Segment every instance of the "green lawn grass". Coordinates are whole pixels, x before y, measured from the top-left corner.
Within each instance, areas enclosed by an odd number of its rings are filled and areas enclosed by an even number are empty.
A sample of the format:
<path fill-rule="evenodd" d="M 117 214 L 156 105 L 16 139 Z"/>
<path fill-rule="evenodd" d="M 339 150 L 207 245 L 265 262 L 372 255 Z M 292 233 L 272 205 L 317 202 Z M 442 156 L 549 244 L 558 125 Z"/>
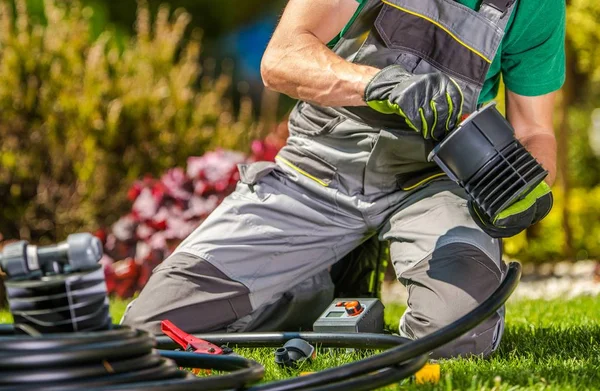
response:
<path fill-rule="evenodd" d="M 507 313 L 507 325 L 500 349 L 491 359 L 447 360 L 441 362 L 442 377 L 440 383 L 433 385 L 418 385 L 409 380 L 387 389 L 408 390 L 492 390 L 496 391 L 523 390 L 600 390 L 600 298 L 582 297 L 568 301 L 559 300 L 549 301 L 538 300 L 509 302 Z M 238 353 L 262 363 L 266 369 L 265 382 L 297 375 L 299 372 L 320 370 L 356 360 L 362 353 L 353 353 L 321 351 L 314 362 L 306 363 L 296 370 L 281 369 L 273 363 L 273 349 L 237 349 Z M 404 310 L 404 306 L 388 304 L 386 308 L 386 324 L 396 328 L 398 320 Z M 113 301 L 111 308 L 113 320 L 118 321 L 125 308 L 126 303 L 122 301 Z M 10 322 L 10 314 L 0 312 L 0 322 Z"/>

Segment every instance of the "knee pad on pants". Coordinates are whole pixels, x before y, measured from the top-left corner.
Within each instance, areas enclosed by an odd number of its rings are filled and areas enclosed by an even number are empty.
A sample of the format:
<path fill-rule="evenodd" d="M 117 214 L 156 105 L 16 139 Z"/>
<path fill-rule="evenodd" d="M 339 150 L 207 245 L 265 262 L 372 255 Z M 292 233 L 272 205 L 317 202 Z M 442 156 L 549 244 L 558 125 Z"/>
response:
<path fill-rule="evenodd" d="M 401 280 L 407 287 L 409 292 L 408 307 L 400 322 L 400 335 L 413 339 L 418 339 L 448 325 L 466 314 L 490 296 L 500 283 L 503 277 L 503 266 L 496 263 L 477 247 L 464 243 L 454 243 L 437 249 L 428 257 L 402 273 Z M 433 352 L 433 357 L 448 357 L 478 355 L 488 355 L 497 349 L 503 331 L 505 311 L 501 310 L 466 334 Z"/>

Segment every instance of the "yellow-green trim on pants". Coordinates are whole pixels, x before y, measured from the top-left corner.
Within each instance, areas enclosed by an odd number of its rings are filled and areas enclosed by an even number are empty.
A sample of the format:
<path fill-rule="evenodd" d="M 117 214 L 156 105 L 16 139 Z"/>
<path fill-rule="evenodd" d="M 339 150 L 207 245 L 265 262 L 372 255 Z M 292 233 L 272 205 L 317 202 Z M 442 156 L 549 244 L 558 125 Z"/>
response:
<path fill-rule="evenodd" d="M 280 161 L 297 172 L 316 182 L 322 186 L 327 187 L 329 187 L 329 184 L 318 178 L 312 175 L 307 172 L 296 166 L 292 163 L 279 155 L 277 155 L 275 159 Z"/>
<path fill-rule="evenodd" d="M 405 188 L 402 188 L 402 190 L 407 191 L 413 190 L 414 189 L 436 178 L 447 175 L 444 173 L 438 173 L 424 179 L 420 181 L 415 184 Z"/>

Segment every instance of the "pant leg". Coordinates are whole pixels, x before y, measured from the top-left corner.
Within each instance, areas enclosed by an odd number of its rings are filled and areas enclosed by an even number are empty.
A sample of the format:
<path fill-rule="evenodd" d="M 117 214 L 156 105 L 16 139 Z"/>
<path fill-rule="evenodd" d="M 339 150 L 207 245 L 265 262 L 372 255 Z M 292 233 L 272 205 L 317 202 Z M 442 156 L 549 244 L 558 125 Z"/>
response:
<path fill-rule="evenodd" d="M 335 297 L 341 298 L 357 297 L 379 297 L 380 291 L 380 284 L 383 279 L 383 273 L 388 264 L 387 257 L 387 248 L 385 243 L 380 241 L 377 235 L 372 236 L 338 262 L 331 268 L 330 275 L 335 287 Z"/>
<path fill-rule="evenodd" d="M 338 207 L 336 190 L 318 185 L 303 177 L 290 178 L 283 172 L 276 170 L 249 183 L 239 183 L 236 189 L 207 219 L 202 225 L 183 242 L 173 255 L 156 268 L 148 283 L 124 315 L 123 323 L 159 333 L 161 319 L 170 319 L 188 332 L 202 332 L 218 330 L 242 331 L 300 327 L 306 328 L 307 319 L 318 316 L 333 299 L 333 287 L 327 271 L 330 266 L 362 242 L 366 229 L 359 212 L 353 213 Z"/>
<path fill-rule="evenodd" d="M 382 232 L 382 238 L 391 241 L 390 248 L 392 260 L 398 279 L 409 288 L 408 308 L 400 322 L 400 334 L 413 339 L 422 337 L 445 326 L 466 314 L 489 296 L 498 286 L 503 276 L 505 266 L 501 259 L 500 242 L 484 233 L 471 218 L 468 211 L 466 197 L 460 189 L 444 191 L 428 196 L 393 214 Z M 504 318 L 502 310 L 460 338 L 433 352 L 433 357 L 446 357 L 476 355 L 488 355 L 498 347 L 503 330 Z M 445 186 L 436 183 L 430 186 Z"/>

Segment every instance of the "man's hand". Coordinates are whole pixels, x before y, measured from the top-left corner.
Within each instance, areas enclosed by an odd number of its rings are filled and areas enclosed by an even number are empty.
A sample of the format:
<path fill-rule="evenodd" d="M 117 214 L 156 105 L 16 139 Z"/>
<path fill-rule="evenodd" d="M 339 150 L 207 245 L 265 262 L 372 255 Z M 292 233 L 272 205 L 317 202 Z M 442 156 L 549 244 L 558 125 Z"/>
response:
<path fill-rule="evenodd" d="M 537 186 L 522 199 L 514 203 L 500 212 L 491 220 L 470 200 L 468 204 L 470 213 L 475 222 L 490 236 L 496 238 L 502 238 L 511 237 L 518 234 L 532 225 L 542 220 L 551 210 L 553 203 L 553 198 L 551 190 L 546 182 L 542 182 Z"/>
<path fill-rule="evenodd" d="M 441 140 L 447 133 L 455 128 L 460 120 L 464 101 L 461 89 L 455 81 L 441 73 L 432 73 L 420 75 L 413 75 L 409 73 L 400 65 L 392 65 L 377 73 L 367 86 L 365 92 L 365 101 L 371 108 L 385 114 L 396 114 L 402 116 L 410 128 L 422 134 L 425 139 Z"/>

